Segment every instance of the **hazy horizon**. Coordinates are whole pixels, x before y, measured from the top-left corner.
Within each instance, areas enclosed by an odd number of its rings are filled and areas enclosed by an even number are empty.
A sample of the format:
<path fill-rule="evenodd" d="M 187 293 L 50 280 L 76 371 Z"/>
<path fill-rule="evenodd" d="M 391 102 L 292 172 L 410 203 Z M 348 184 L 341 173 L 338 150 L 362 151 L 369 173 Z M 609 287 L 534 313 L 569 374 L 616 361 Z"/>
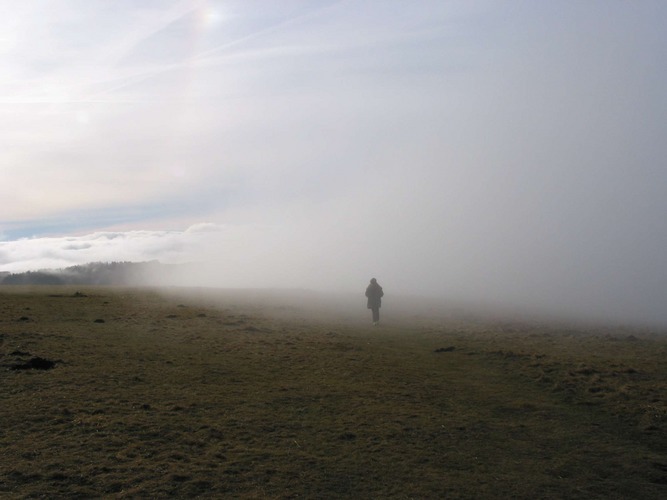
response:
<path fill-rule="evenodd" d="M 597 318 L 667 324 L 667 224 L 667 145 L 663 139 L 667 106 L 666 32 L 667 4 L 659 1 L 382 1 L 174 1 L 28 0 L 20 3 L 0 0 L 0 109 L 0 273 L 55 268 L 97 261 L 195 262 L 202 267 L 194 284 L 219 287 L 300 288 L 358 293 L 375 276 L 389 295 L 418 295 Z"/>

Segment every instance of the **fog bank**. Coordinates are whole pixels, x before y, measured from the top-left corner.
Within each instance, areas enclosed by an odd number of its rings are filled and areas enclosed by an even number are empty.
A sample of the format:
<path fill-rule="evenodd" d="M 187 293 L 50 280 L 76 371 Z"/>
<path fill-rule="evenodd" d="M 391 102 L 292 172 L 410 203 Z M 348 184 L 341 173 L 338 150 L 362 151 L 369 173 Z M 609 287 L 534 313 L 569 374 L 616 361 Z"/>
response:
<path fill-rule="evenodd" d="M 667 223 L 667 143 L 664 139 L 667 110 L 667 2 L 661 1 L 390 1 L 173 1 L 153 2 L 66 0 L 51 3 L 26 0 L 0 17 L 0 68 L 8 78 L 0 93 L 0 272 L 59 267 L 97 261 L 155 261 L 184 266 L 153 278 L 164 285 L 296 289 L 361 294 L 372 276 L 385 288 L 388 311 L 395 296 L 427 296 L 441 302 L 625 322 L 667 324 Z"/>

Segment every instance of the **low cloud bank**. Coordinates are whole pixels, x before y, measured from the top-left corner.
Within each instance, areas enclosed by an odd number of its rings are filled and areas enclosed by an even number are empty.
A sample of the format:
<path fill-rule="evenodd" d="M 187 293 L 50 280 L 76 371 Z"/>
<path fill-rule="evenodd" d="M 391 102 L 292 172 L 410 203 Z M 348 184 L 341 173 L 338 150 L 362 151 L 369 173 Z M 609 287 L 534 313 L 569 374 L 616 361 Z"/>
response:
<path fill-rule="evenodd" d="M 224 227 L 209 223 L 199 223 L 191 226 L 185 230 L 163 231 L 138 230 L 134 231 L 103 231 L 79 236 L 23 238 L 15 241 L 0 241 L 0 272 L 8 272 L 15 273 L 48 269 L 59 269 L 92 262 L 109 262 L 159 260 L 165 263 L 179 263 L 196 256 L 201 249 L 213 244 L 216 238 L 224 232 Z"/>

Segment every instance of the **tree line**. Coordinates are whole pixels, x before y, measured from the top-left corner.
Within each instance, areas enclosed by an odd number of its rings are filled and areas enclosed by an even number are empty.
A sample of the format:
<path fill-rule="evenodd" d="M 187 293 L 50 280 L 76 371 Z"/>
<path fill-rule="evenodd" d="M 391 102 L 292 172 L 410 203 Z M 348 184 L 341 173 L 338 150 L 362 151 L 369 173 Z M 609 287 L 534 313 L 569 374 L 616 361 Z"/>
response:
<path fill-rule="evenodd" d="M 146 284 L 162 266 L 158 261 L 149 261 L 145 262 L 96 262 L 59 269 L 51 270 L 30 271 L 19 273 L 10 273 L 0 277 L 0 284 L 5 285 L 133 285 Z"/>

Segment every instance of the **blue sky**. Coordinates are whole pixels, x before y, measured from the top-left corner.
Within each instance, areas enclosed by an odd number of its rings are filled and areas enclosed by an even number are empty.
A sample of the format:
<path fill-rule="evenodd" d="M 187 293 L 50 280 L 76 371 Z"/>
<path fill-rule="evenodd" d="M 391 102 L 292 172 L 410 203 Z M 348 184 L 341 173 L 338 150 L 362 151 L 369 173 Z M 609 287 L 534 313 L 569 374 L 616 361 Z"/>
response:
<path fill-rule="evenodd" d="M 147 260 L 209 262 L 208 284 L 219 286 L 280 286 L 343 290 L 362 289 L 372 274 L 389 290 L 602 316 L 667 322 L 662 303 L 667 291 L 666 159 L 667 61 L 667 4 L 661 1 L 412 1 L 23 1 L 0 0 L 0 271 L 61 267 L 94 260 Z"/>

